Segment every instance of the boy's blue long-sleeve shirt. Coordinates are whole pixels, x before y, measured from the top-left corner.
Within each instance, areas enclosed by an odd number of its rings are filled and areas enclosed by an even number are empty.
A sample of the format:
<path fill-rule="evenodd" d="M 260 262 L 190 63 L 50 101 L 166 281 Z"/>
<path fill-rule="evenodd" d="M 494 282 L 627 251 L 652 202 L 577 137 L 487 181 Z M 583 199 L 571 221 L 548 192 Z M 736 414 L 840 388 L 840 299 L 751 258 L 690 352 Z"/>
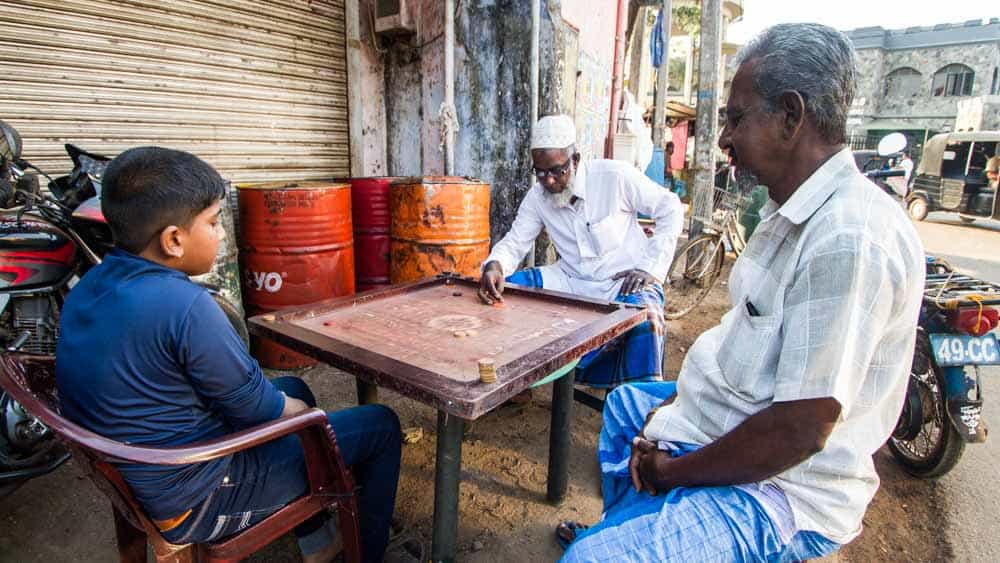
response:
<path fill-rule="evenodd" d="M 175 446 L 215 438 L 279 417 L 284 407 L 284 397 L 266 378 L 223 313 L 205 289 L 191 282 L 185 274 L 117 249 L 108 254 L 102 263 L 89 271 L 69 293 L 62 312 L 60 337 L 57 347 L 57 386 L 63 415 L 92 431 L 120 442 L 146 446 Z M 171 519 L 196 506 L 224 480 L 230 462 L 229 456 L 203 463 L 171 467 L 121 463 L 120 468 L 135 496 L 153 520 Z"/>

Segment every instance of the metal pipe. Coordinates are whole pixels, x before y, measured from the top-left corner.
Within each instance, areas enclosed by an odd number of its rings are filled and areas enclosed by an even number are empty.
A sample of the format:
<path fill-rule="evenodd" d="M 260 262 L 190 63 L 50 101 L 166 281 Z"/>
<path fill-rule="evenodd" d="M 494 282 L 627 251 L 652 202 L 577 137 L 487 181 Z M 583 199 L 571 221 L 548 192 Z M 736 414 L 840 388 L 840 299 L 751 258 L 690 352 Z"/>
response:
<path fill-rule="evenodd" d="M 454 82 L 455 8 L 455 0 L 445 0 L 445 51 L 444 72 L 445 76 L 444 93 L 444 104 L 446 109 L 442 114 L 441 118 L 445 120 L 451 120 L 455 118 L 454 107 Z M 444 124 L 445 140 L 445 174 L 451 176 L 455 174 L 455 158 L 454 153 L 455 133 L 454 128 L 448 124 Z"/>
<path fill-rule="evenodd" d="M 568 470 L 571 439 L 571 424 L 573 405 L 575 370 L 571 371 L 553 383 L 551 408 L 550 439 L 547 484 L 547 501 L 558 505 L 565 497 L 568 486 Z"/>
<path fill-rule="evenodd" d="M 462 439 L 464 430 L 464 420 L 439 410 L 437 424 L 437 437 L 432 545 L 432 561 L 442 561 L 451 562 L 455 560 L 458 525 L 459 491 L 461 464 Z"/>
<path fill-rule="evenodd" d="M 617 129 L 618 113 L 622 95 L 625 46 L 625 34 L 626 18 L 628 7 L 628 0 L 619 0 L 616 18 L 615 51 L 613 65 L 613 77 L 611 103 L 609 115 L 609 124 L 605 147 L 605 158 L 612 158 L 615 134 Z"/>
<path fill-rule="evenodd" d="M 541 0 L 532 0 L 531 8 L 532 12 L 531 17 L 532 21 L 530 70 L 531 74 L 531 127 L 532 133 L 538 118 L 539 87 L 540 71 L 539 57 L 540 43 L 540 20 Z"/>
<path fill-rule="evenodd" d="M 539 60 L 540 40 L 540 20 L 541 0 L 532 0 L 531 7 L 532 12 L 531 17 L 532 22 L 530 63 L 531 83 L 531 123 L 530 128 L 532 136 L 538 119 L 540 68 Z M 530 268 L 535 266 L 535 256 L 536 246 L 534 241 L 526 260 L 526 266 Z"/>

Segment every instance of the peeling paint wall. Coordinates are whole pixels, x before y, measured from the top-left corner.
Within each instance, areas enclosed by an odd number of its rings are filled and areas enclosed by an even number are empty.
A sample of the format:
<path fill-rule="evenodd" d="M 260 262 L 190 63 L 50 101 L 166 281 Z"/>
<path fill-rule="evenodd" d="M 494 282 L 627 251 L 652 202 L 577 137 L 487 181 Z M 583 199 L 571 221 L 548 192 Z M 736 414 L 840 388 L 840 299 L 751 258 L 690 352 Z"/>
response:
<path fill-rule="evenodd" d="M 462 47 L 457 58 L 456 102 L 459 121 L 462 127 L 457 140 L 456 161 L 458 174 L 477 176 L 491 184 L 491 238 L 496 243 L 509 229 L 521 200 L 532 184 L 530 153 L 530 31 L 531 27 L 530 2 L 523 0 L 510 0 L 494 2 L 464 2 L 455 38 Z M 543 8 L 540 38 L 541 89 L 540 96 L 540 114 L 555 111 L 554 66 L 554 28 L 547 10 Z"/>
<path fill-rule="evenodd" d="M 494 243 L 508 231 L 521 200 L 533 183 L 529 150 L 530 120 L 530 0 L 462 0 L 456 15 L 455 88 L 456 111 L 460 127 L 456 137 L 456 175 L 477 177 L 491 184 L 491 236 Z M 572 113 L 575 107 L 582 138 L 580 149 L 586 156 L 601 157 L 607 129 L 614 39 L 615 0 L 543 0 L 540 39 L 540 115 L 562 112 Z M 387 171 L 389 175 L 443 174 L 439 112 L 444 92 L 443 2 L 439 0 L 415 0 L 417 31 L 412 37 L 384 41 L 384 91 Z M 577 81 L 575 69 L 566 69 L 566 60 L 577 61 L 583 73 Z M 567 13 L 580 18 L 569 22 L 579 29 L 579 35 L 563 20 Z M 571 88 L 576 95 L 563 95 Z"/>
<path fill-rule="evenodd" d="M 361 154 L 361 170 L 363 176 L 383 176 L 387 174 L 388 166 L 386 152 L 387 142 L 384 66 L 382 50 L 372 32 L 373 0 L 360 0 L 359 5 L 360 51 L 361 60 L 360 79 L 362 102 L 362 128 L 361 135 L 363 147 Z"/>
<path fill-rule="evenodd" d="M 419 56 L 416 51 L 392 46 L 386 54 L 385 75 L 385 95 L 387 148 L 386 153 L 387 169 L 388 175 L 395 176 L 419 175 L 423 173 L 422 162 L 422 144 L 421 133 L 423 118 L 423 110 L 421 104 L 421 92 L 422 88 Z"/>
<path fill-rule="evenodd" d="M 603 158 L 605 142 L 608 133 L 615 43 L 614 38 L 618 4 L 613 0 L 563 0 L 561 12 L 562 17 L 579 31 L 579 68 L 581 72 L 577 84 L 575 121 L 578 133 L 578 149 L 584 159 L 593 158 Z"/>

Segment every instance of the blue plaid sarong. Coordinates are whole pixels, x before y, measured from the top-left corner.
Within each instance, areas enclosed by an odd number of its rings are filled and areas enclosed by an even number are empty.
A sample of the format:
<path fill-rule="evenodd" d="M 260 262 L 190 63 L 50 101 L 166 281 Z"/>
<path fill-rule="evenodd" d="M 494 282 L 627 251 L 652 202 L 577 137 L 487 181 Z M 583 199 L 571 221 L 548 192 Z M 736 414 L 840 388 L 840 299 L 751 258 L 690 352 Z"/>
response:
<path fill-rule="evenodd" d="M 598 388 L 611 388 L 627 382 L 656 381 L 661 379 L 665 336 L 657 336 L 647 321 L 630 330 L 622 336 L 584 355 L 576 368 L 576 383 Z M 662 309 L 664 305 L 664 294 L 661 284 L 653 284 L 631 295 L 618 297 L 618 301 L 644 306 L 651 303 Z M 516 272 L 506 278 L 506 282 L 524 287 L 543 288 L 542 272 L 535 267 Z"/>
<path fill-rule="evenodd" d="M 727 562 L 762 561 L 782 563 L 822 557 L 839 549 L 840 545 L 814 532 L 796 531 L 790 506 L 779 488 L 771 484 L 757 484 L 721 487 L 678 488 L 657 496 L 634 492 L 628 470 L 632 438 L 639 433 L 650 410 L 675 393 L 675 382 L 658 382 L 622 386 L 613 391 L 606 400 L 598 451 L 601 469 L 604 516 L 598 524 L 580 533 L 561 559 L 563 563 L 595 562 L 668 561 L 712 561 Z M 689 444 L 675 444 L 679 450 L 672 455 L 681 456 L 698 448 Z"/>

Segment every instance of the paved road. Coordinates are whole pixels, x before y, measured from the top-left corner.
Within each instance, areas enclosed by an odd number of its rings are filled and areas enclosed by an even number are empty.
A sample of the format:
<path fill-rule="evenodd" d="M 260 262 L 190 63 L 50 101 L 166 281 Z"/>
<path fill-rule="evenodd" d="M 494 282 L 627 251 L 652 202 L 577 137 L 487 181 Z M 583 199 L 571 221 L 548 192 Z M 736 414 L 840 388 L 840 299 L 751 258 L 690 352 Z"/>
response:
<path fill-rule="evenodd" d="M 1000 431 L 994 431 L 986 443 L 968 446 L 961 461 L 953 471 L 939 480 L 934 492 L 945 508 L 945 531 L 956 561 L 989 562 L 1000 560 L 1000 521 L 995 510 L 1000 499 Z M 936 213 L 917 226 L 927 252 L 943 257 L 956 268 L 981 278 L 1000 283 L 1000 221 L 978 221 L 972 225 L 963 225 L 956 215 Z M 994 428 L 1000 429 L 1000 366 L 982 368 L 981 376 L 984 399 L 984 420 Z"/>

